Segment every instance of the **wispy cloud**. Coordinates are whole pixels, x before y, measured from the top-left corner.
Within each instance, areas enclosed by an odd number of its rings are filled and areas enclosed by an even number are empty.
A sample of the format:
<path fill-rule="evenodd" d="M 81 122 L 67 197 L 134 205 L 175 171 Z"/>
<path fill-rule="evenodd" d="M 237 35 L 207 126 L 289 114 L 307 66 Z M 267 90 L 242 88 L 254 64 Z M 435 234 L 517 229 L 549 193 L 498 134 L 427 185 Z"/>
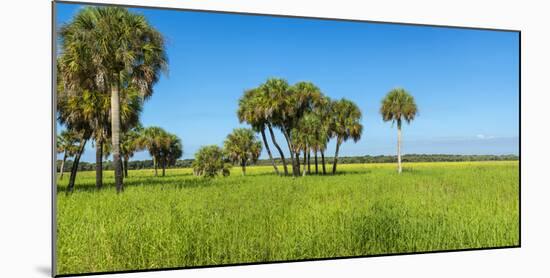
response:
<path fill-rule="evenodd" d="M 478 139 L 484 140 L 489 139 L 495 139 L 496 137 L 494 136 L 481 134 L 477 134 L 476 137 Z"/>

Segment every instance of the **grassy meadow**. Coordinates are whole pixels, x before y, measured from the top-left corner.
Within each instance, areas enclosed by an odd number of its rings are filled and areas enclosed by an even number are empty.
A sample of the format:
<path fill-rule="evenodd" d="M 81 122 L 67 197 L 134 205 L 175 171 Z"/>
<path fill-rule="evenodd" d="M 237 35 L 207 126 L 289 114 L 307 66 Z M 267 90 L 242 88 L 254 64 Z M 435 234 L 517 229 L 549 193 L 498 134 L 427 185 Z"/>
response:
<path fill-rule="evenodd" d="M 168 169 L 165 177 L 153 177 L 153 170 L 129 171 L 124 194 L 116 194 L 113 183 L 113 172 L 105 171 L 106 188 L 98 192 L 95 188 L 95 172 L 80 172 L 77 178 L 75 192 L 69 195 L 64 194 L 68 175 L 58 184 L 57 207 L 57 274 L 195 266 L 399 253 L 519 245 L 519 172 L 517 161 L 496 162 L 406 163 L 402 175 L 396 174 L 396 164 L 346 164 L 338 166 L 339 173 L 334 176 L 279 177 L 274 175 L 270 166 L 247 167 L 247 176 L 242 178 L 239 166 L 232 168 L 230 177 L 210 179 L 192 176 L 192 169 Z"/>

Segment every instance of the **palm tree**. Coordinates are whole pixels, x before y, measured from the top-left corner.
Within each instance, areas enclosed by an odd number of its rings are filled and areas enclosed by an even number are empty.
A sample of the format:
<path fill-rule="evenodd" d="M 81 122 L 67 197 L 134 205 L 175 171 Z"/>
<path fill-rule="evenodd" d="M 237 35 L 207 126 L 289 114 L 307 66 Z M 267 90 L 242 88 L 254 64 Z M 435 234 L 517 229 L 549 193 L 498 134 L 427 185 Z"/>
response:
<path fill-rule="evenodd" d="M 356 143 L 361 137 L 363 127 L 360 122 L 361 118 L 361 111 L 355 103 L 346 99 L 341 99 L 332 103 L 332 113 L 331 130 L 337 141 L 332 173 L 335 174 L 337 165 L 340 145 L 344 142 L 351 138 Z"/>
<path fill-rule="evenodd" d="M 264 97 L 264 92 L 258 88 L 245 91 L 243 96 L 239 100 L 239 105 L 237 113 L 240 122 L 246 122 L 251 125 L 253 130 L 261 133 L 262 139 L 268 155 L 276 174 L 278 175 L 279 171 L 271 152 L 265 133 L 266 126 L 269 124 L 269 120 L 265 115 L 265 110 L 262 106 L 262 97 Z M 289 174 L 288 173 L 286 162 L 283 153 L 276 143 L 271 127 L 270 130 L 273 142 L 279 150 L 283 164 L 285 175 Z"/>
<path fill-rule="evenodd" d="M 57 153 L 63 153 L 63 158 L 60 167 L 60 173 L 59 177 L 61 181 L 63 179 L 64 167 L 67 158 L 74 156 L 78 150 L 78 135 L 74 132 L 68 130 L 64 130 L 57 136 L 56 145 Z"/>
<path fill-rule="evenodd" d="M 297 125 L 299 120 L 305 112 L 310 111 L 323 96 L 318 87 L 310 82 L 299 82 L 290 87 L 286 80 L 278 78 L 270 78 L 259 88 L 266 93 L 264 105 L 267 116 L 271 119 L 272 124 L 280 129 L 286 140 L 289 150 L 293 166 L 293 176 L 300 176 L 300 163 L 298 159 L 299 155 L 294 147 L 291 133 L 293 128 Z"/>
<path fill-rule="evenodd" d="M 265 116 L 271 120 L 271 124 L 267 127 L 272 131 L 271 125 L 279 128 L 286 140 L 290 155 L 293 169 L 293 175 L 295 176 L 299 175 L 299 167 L 296 160 L 292 144 L 291 135 L 292 125 L 296 115 L 295 99 L 293 99 L 293 93 L 291 88 L 286 80 L 278 78 L 271 78 L 259 87 L 265 93 L 265 97 L 262 102 L 265 109 Z M 273 133 L 271 138 L 274 139 Z"/>
<path fill-rule="evenodd" d="M 326 172 L 324 154 L 331 136 L 330 131 L 330 125 L 332 112 L 331 109 L 331 101 L 329 97 L 324 96 L 317 102 L 313 109 L 312 114 L 314 118 L 314 123 L 311 123 L 316 126 L 312 131 L 314 138 L 312 146 L 312 151 L 314 152 L 315 170 L 316 175 L 319 172 L 318 167 L 318 158 L 317 154 L 319 151 L 321 155 L 322 171 L 324 175 Z"/>
<path fill-rule="evenodd" d="M 122 158 L 123 156 L 123 161 L 124 177 L 127 178 L 128 176 L 128 165 L 129 159 L 133 156 L 135 152 L 139 151 L 139 140 L 141 133 L 143 129 L 140 125 L 132 129 L 127 131 L 122 134 L 120 147 Z"/>
<path fill-rule="evenodd" d="M 306 112 L 300 119 L 296 127 L 292 130 L 292 134 L 293 144 L 295 148 L 295 151 L 298 155 L 301 150 L 304 154 L 303 163 L 303 170 L 302 174 L 304 175 L 311 173 L 310 164 L 310 152 L 314 151 L 315 160 L 317 164 L 316 153 L 321 143 L 317 141 L 318 137 L 318 131 L 321 124 L 319 117 L 315 113 L 311 112 Z"/>
<path fill-rule="evenodd" d="M 165 176 L 165 170 L 167 166 L 171 166 L 175 164 L 178 158 L 180 158 L 183 154 L 183 146 L 180 138 L 173 134 L 167 133 L 162 136 L 165 136 L 166 144 L 161 149 L 159 157 L 161 162 L 162 172 L 162 176 Z"/>
<path fill-rule="evenodd" d="M 67 93 L 64 89 L 63 83 L 58 80 L 57 91 L 57 117 L 58 121 L 61 125 L 65 126 L 67 130 L 75 134 L 75 137 L 78 142 L 78 146 L 74 154 L 74 158 L 67 188 L 67 193 L 73 191 L 80 159 L 85 147 L 87 141 L 91 139 L 93 133 L 93 129 L 90 125 L 90 121 L 86 117 L 83 109 L 82 95 L 72 95 Z"/>
<path fill-rule="evenodd" d="M 397 146 L 398 174 L 402 172 L 401 157 L 401 134 L 402 122 L 405 121 L 409 124 L 415 117 L 418 112 L 418 109 L 413 96 L 408 93 L 407 91 L 402 88 L 397 88 L 392 90 L 386 95 L 382 101 L 380 111 L 384 122 L 391 121 L 397 124 L 398 135 Z"/>
<path fill-rule="evenodd" d="M 143 130 L 138 141 L 138 146 L 142 149 L 147 149 L 153 160 L 154 170 L 155 176 L 158 176 L 158 165 L 161 160 L 162 151 L 168 149 L 170 144 L 170 139 L 167 132 L 163 129 L 159 127 L 148 127 Z"/>
<path fill-rule="evenodd" d="M 262 149 L 262 145 L 260 141 L 258 141 L 253 131 L 254 130 L 243 128 L 236 128 L 229 134 L 224 142 L 224 149 L 225 153 L 230 160 L 234 163 L 238 163 L 241 167 L 243 177 L 246 173 L 246 165 L 248 164 L 255 163 L 258 159 L 260 155 Z"/>
<path fill-rule="evenodd" d="M 79 12 L 70 23 L 63 26 L 60 32 L 62 56 L 69 68 L 64 72 L 64 78 L 70 91 L 78 91 L 78 87 L 82 86 L 81 82 L 76 82 L 84 76 L 83 72 L 92 73 L 91 79 L 111 94 L 111 100 L 110 105 L 113 160 L 115 167 L 115 181 L 117 192 L 121 192 L 123 188 L 122 179 L 122 166 L 120 154 L 120 139 L 121 131 L 120 102 L 121 96 L 127 88 L 136 88 L 144 98 L 149 97 L 153 92 L 152 87 L 158 81 L 161 71 L 166 69 L 167 62 L 162 35 L 149 24 L 144 16 L 132 13 L 125 8 L 115 7 L 86 7 Z"/>

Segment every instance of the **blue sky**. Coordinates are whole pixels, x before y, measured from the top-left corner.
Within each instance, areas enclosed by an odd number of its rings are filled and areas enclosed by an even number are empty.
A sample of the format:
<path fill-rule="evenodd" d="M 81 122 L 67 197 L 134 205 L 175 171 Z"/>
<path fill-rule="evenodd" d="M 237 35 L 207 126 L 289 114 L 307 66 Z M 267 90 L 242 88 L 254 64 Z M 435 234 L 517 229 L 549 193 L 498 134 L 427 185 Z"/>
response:
<path fill-rule="evenodd" d="M 420 112 L 416 120 L 410 126 L 404 125 L 403 153 L 496 154 L 519 154 L 519 69 L 518 33 L 508 32 L 319 20 L 148 9 L 130 9 L 143 15 L 166 37 L 169 62 L 169 75 L 162 77 L 154 89 L 154 95 L 145 104 L 141 119 L 144 126 L 160 126 L 180 137 L 184 145 L 184 158 L 191 158 L 200 146 L 208 144 L 222 144 L 226 136 L 233 128 L 247 126 L 239 123 L 236 116 L 237 102 L 245 89 L 256 87 L 270 77 L 283 77 L 291 83 L 305 80 L 314 82 L 327 95 L 335 99 L 344 97 L 355 102 L 362 109 L 364 130 L 360 142 L 345 142 L 340 149 L 343 156 L 362 155 L 394 154 L 396 150 L 396 128 L 390 123 L 384 123 L 378 111 L 381 100 L 388 91 L 395 87 L 404 87 L 415 96 Z M 57 4 L 57 25 L 70 21 L 82 6 L 74 4 Z M 90 144 L 83 157 L 83 161 L 95 161 L 94 152 Z M 149 159 L 148 153 L 136 154 L 135 159 Z M 332 156 L 335 148 L 333 141 L 326 152 Z M 278 134 L 278 141 L 284 144 L 283 137 Z"/>

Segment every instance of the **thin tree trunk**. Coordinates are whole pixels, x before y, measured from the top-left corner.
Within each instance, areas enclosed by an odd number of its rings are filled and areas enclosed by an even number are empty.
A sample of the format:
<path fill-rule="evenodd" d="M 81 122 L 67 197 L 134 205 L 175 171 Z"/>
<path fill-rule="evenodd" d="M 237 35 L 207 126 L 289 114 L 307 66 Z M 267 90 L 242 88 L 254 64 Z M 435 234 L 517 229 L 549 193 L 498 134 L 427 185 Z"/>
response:
<path fill-rule="evenodd" d="M 402 122 L 398 121 L 397 130 L 398 128 L 397 152 L 398 168 L 398 172 L 400 175 L 402 171 L 401 156 L 401 123 Z"/>
<path fill-rule="evenodd" d="M 322 169 L 323 175 L 326 175 L 325 158 L 324 155 L 324 150 L 320 150 L 321 155 Z"/>
<path fill-rule="evenodd" d="M 301 175 L 300 166 L 301 168 L 300 163 L 300 154 L 301 152 L 299 151 L 294 154 L 295 156 L 295 158 L 298 170 L 296 171 L 294 166 L 293 168 L 293 172 L 295 172 L 298 174 L 295 176 L 299 176 Z"/>
<path fill-rule="evenodd" d="M 155 174 L 154 175 L 155 177 L 158 176 L 157 165 L 157 161 L 156 156 L 153 156 L 153 160 L 154 172 Z"/>
<path fill-rule="evenodd" d="M 336 172 L 338 156 L 339 152 L 339 148 L 341 144 L 341 140 L 342 139 L 338 138 L 336 148 L 335 155 L 333 163 L 333 167 L 332 174 L 334 175 Z"/>
<path fill-rule="evenodd" d="M 129 158 L 130 157 L 126 156 L 124 158 L 124 177 L 127 178 L 128 176 L 128 162 Z"/>
<path fill-rule="evenodd" d="M 60 180 L 64 179 L 63 178 L 64 170 L 64 165 L 66 161 L 67 156 L 67 152 L 65 151 L 64 153 L 62 162 L 60 168 Z"/>
<path fill-rule="evenodd" d="M 123 176 L 121 167 L 120 146 L 120 132 L 121 134 L 120 125 L 120 100 L 118 84 L 113 84 L 111 87 L 111 120 L 112 142 L 112 148 L 113 160 L 115 168 L 115 182 L 117 193 L 120 193 L 123 189 Z M 118 81 L 118 77 L 116 80 Z"/>
<path fill-rule="evenodd" d="M 303 169 L 302 176 L 306 176 L 307 171 L 306 166 L 307 168 L 307 158 L 306 149 L 304 149 L 303 152 L 304 155 L 303 160 Z"/>
<path fill-rule="evenodd" d="M 123 161 L 121 158 L 120 162 L 121 172 L 122 170 L 121 180 L 124 181 L 124 177 L 123 172 L 124 174 L 124 168 Z"/>
<path fill-rule="evenodd" d="M 269 147 L 265 133 L 265 127 L 266 126 L 262 127 L 261 132 L 262 138 L 267 152 L 273 166 L 276 174 L 279 175 L 278 167 L 277 166 L 272 156 L 272 154 Z"/>
<path fill-rule="evenodd" d="M 103 157 L 103 142 L 101 138 L 97 140 L 96 141 L 96 163 L 95 167 L 96 173 L 96 187 L 97 189 L 101 189 L 103 185 L 102 181 L 103 179 L 102 171 L 103 171 L 102 163 Z"/>
<path fill-rule="evenodd" d="M 314 149 L 314 154 L 315 170 L 315 174 L 318 174 L 318 157 L 317 152 L 319 151 L 315 150 Z"/>
<path fill-rule="evenodd" d="M 73 192 L 77 173 L 78 169 L 78 166 L 81 155 L 84 150 L 87 140 L 88 139 L 82 139 L 80 143 L 79 149 L 75 156 L 71 170 L 71 172 L 67 189 L 67 193 L 72 192 Z"/>
<path fill-rule="evenodd" d="M 242 176 L 245 176 L 246 174 L 246 163 L 245 161 L 241 161 Z"/>
<path fill-rule="evenodd" d="M 166 160 L 167 159 L 162 159 L 162 174 L 163 178 L 165 176 Z"/>
<path fill-rule="evenodd" d="M 307 151 L 307 168 L 308 174 L 311 174 L 311 170 L 310 153 L 311 153 L 309 149 Z"/>
<path fill-rule="evenodd" d="M 271 124 L 268 123 L 268 127 L 273 144 L 274 144 L 278 151 L 280 155 L 283 165 L 285 175 L 288 175 L 288 170 L 286 160 L 284 156 L 284 154 L 281 148 L 277 142 L 274 135 Z"/>
<path fill-rule="evenodd" d="M 293 176 L 298 176 L 300 175 L 299 162 L 299 154 L 295 152 L 294 153 L 290 135 L 284 127 L 282 128 L 281 129 L 283 134 L 287 142 L 291 158 L 293 170 Z"/>

